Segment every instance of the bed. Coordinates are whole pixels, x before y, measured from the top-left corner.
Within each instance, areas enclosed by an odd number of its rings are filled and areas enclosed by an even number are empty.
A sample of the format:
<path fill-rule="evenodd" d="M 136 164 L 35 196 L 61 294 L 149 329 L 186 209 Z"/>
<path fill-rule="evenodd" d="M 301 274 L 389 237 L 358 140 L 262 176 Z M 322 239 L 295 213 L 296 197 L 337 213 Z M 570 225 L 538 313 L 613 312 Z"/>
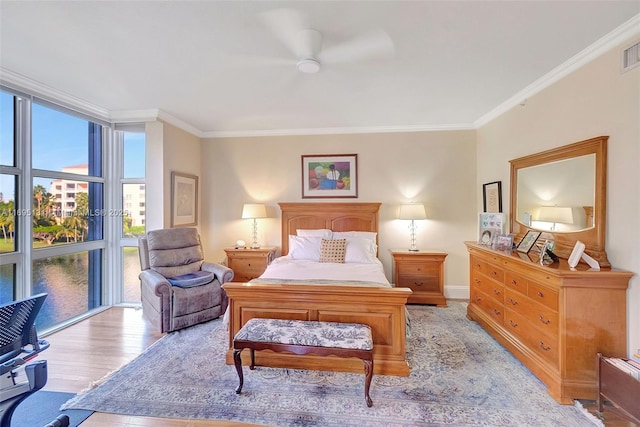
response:
<path fill-rule="evenodd" d="M 326 321 L 368 324 L 372 330 L 374 345 L 374 373 L 378 375 L 409 376 L 409 366 L 406 359 L 406 301 L 412 290 L 405 288 L 395 288 L 386 283 L 358 283 L 354 281 L 338 281 L 333 278 L 315 280 L 310 276 L 304 280 L 281 280 L 267 268 L 267 275 L 248 283 L 227 282 L 223 285 L 229 300 L 228 315 L 229 345 L 226 357 L 226 364 L 233 364 L 232 344 L 234 335 L 250 319 L 255 317 L 285 319 Z M 379 203 L 280 203 L 282 218 L 282 254 L 285 261 L 289 252 L 289 235 L 296 235 L 298 229 L 311 230 L 328 229 L 338 233 L 352 231 L 374 233 L 377 244 Z M 261 351 L 256 353 L 256 364 L 264 366 L 351 372 L 362 372 L 362 362 L 357 359 L 339 358 L 331 356 L 299 355 Z"/>

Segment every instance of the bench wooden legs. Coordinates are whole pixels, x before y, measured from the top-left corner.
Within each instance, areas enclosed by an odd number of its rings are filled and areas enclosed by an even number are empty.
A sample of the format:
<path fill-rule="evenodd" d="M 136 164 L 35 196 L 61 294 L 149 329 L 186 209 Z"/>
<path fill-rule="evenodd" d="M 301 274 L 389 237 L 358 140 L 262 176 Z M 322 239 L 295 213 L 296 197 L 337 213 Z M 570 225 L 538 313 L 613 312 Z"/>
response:
<path fill-rule="evenodd" d="M 373 363 L 372 352 L 371 355 L 371 359 L 363 359 L 365 375 L 365 384 L 364 388 L 365 396 L 365 400 L 368 407 L 372 407 L 373 403 L 369 393 L 373 375 Z M 234 349 L 233 353 L 234 363 L 239 379 L 239 385 L 235 390 L 236 394 L 240 394 L 243 386 L 243 374 L 241 356 L 242 347 L 239 349 Z M 255 370 L 255 350 L 250 348 L 251 362 L 250 369 Z"/>
<path fill-rule="evenodd" d="M 369 393 L 370 391 L 370 387 L 373 375 L 373 360 L 363 360 L 364 365 L 365 369 L 365 398 L 367 406 L 371 407 L 373 403 Z"/>

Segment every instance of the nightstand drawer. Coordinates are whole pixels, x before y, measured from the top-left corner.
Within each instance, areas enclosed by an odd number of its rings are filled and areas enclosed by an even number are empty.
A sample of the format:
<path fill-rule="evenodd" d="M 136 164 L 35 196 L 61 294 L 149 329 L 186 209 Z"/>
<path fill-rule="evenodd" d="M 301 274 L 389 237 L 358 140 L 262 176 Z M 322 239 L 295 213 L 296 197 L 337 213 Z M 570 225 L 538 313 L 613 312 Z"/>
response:
<path fill-rule="evenodd" d="M 275 254 L 275 248 L 242 249 L 229 248 L 224 250 L 227 254 L 227 266 L 234 271 L 233 282 L 247 282 L 260 276 L 271 262 Z"/>
<path fill-rule="evenodd" d="M 401 274 L 398 278 L 396 285 L 398 287 L 406 287 L 410 288 L 414 291 L 430 291 L 439 292 L 439 275 L 406 275 Z"/>

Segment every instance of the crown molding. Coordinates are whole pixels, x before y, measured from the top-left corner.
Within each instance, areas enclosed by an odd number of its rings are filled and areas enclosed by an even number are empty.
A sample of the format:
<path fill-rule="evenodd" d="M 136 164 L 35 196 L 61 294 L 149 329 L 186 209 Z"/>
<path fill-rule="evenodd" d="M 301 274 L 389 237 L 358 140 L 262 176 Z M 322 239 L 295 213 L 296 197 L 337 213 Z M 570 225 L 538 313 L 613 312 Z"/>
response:
<path fill-rule="evenodd" d="M 548 73 L 520 91 L 474 122 L 474 127 L 478 128 L 484 125 L 503 114 L 512 108 L 523 103 L 526 99 L 536 94 L 560 80 L 598 57 L 622 44 L 629 39 L 640 35 L 640 13 L 623 24 Z"/>
<path fill-rule="evenodd" d="M 248 137 L 279 136 L 298 136 L 348 134 L 390 133 L 415 132 L 440 131 L 467 130 L 475 130 L 473 123 L 468 124 L 432 125 L 383 126 L 357 127 L 321 128 L 283 129 L 266 130 L 244 131 L 211 131 L 203 133 L 203 138 L 225 138 Z"/>
<path fill-rule="evenodd" d="M 23 75 L 4 68 L 0 66 L 0 83 L 5 86 L 31 95 L 65 107 L 70 109 L 105 121 L 110 122 L 110 115 L 109 110 L 95 105 L 82 99 L 53 88 Z"/>

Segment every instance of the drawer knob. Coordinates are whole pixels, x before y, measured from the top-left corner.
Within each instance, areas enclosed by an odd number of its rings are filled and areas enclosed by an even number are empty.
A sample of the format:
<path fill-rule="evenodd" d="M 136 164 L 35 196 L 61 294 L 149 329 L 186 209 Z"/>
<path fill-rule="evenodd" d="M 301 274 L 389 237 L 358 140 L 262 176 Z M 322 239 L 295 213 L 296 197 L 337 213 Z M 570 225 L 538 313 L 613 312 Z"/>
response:
<path fill-rule="evenodd" d="M 494 314 L 499 315 L 501 314 L 501 312 L 495 308 L 493 310 Z"/>
<path fill-rule="evenodd" d="M 509 320 L 510 325 L 515 328 L 516 327 L 518 326 L 518 323 L 514 322 L 512 321 L 514 320 Z"/>
<path fill-rule="evenodd" d="M 496 276 L 498 275 L 497 271 L 493 270 L 495 271 L 492 271 L 492 273 L 495 277 Z"/>
<path fill-rule="evenodd" d="M 475 279 L 476 284 L 479 284 L 481 282 L 480 279 L 476 278 Z"/>
<path fill-rule="evenodd" d="M 537 294 L 540 298 L 544 298 L 544 294 L 540 291 L 538 291 Z"/>
<path fill-rule="evenodd" d="M 547 345 L 545 345 L 543 341 L 540 341 L 539 344 L 542 349 L 546 351 L 549 351 L 551 348 L 551 346 Z"/>
<path fill-rule="evenodd" d="M 476 302 L 479 302 L 483 299 L 479 296 L 476 296 L 475 299 Z"/>
<path fill-rule="evenodd" d="M 500 295 L 501 293 L 502 292 L 496 289 L 493 289 L 494 294 L 496 295 Z"/>
<path fill-rule="evenodd" d="M 423 282 L 414 282 L 414 285 L 419 286 L 421 286 L 425 283 Z"/>
<path fill-rule="evenodd" d="M 540 320 L 543 324 L 548 325 L 551 321 L 552 320 L 548 319 L 545 320 L 543 315 L 541 314 L 539 317 Z"/>
<path fill-rule="evenodd" d="M 517 282 L 514 278 L 511 282 L 512 285 L 516 285 L 517 287 Z"/>
<path fill-rule="evenodd" d="M 519 302 L 513 299 L 514 298 L 509 298 L 509 302 L 513 305 L 517 305 L 518 303 Z"/>

